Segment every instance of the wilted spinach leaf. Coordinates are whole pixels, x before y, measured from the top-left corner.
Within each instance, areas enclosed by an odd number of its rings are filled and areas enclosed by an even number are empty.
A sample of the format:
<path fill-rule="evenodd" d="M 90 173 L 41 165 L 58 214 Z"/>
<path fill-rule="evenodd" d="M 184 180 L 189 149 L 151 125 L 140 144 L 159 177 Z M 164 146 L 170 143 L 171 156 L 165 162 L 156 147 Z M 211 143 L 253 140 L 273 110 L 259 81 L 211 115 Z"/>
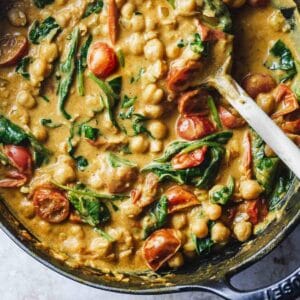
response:
<path fill-rule="evenodd" d="M 18 64 L 16 68 L 16 72 L 21 75 L 26 79 L 28 80 L 30 79 L 30 75 L 28 71 L 29 64 L 32 62 L 32 58 L 28 56 L 27 57 L 23 57 Z"/>
<path fill-rule="evenodd" d="M 84 13 L 83 14 L 83 18 L 85 18 L 89 16 L 93 13 L 97 13 L 101 12 L 101 11 L 103 7 L 103 0 L 94 0 L 94 1 L 88 4 Z"/>
<path fill-rule="evenodd" d="M 53 3 L 55 1 L 53 0 L 33 0 L 34 3 L 36 7 L 40 8 L 44 8 L 45 6 Z"/>
<path fill-rule="evenodd" d="M 231 198 L 234 192 L 234 184 L 235 186 L 234 178 L 231 176 L 229 180 L 229 182 L 227 186 L 221 186 L 219 189 L 215 190 L 211 193 L 210 194 L 210 201 L 213 203 L 215 203 L 223 205 L 227 204 L 227 203 Z"/>
<path fill-rule="evenodd" d="M 135 167 L 137 166 L 136 163 L 130 161 L 126 159 L 124 159 L 116 155 L 111 152 L 109 152 L 107 157 L 108 161 L 113 168 L 117 168 L 125 165 L 126 166 Z"/>

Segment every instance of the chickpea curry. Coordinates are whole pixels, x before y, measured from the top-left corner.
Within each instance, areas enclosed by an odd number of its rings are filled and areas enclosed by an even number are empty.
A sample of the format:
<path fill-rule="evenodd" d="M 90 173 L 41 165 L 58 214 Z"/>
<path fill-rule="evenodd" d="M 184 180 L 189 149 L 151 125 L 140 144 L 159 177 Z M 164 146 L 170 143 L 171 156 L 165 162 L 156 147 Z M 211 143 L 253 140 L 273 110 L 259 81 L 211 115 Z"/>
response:
<path fill-rule="evenodd" d="M 0 184 L 2 199 L 22 223 L 40 240 L 41 244 L 55 252 L 65 261 L 112 272 L 172 269 L 180 268 L 187 262 L 211 255 L 234 241 L 244 242 L 252 238 L 266 222 L 278 216 L 293 177 L 273 152 L 226 101 L 226 97 L 209 85 L 198 85 L 197 78 L 204 72 L 209 72 L 214 64 L 233 54 L 232 74 L 257 103 L 296 143 L 300 145 L 300 114 L 299 103 L 300 91 L 297 87 L 297 55 L 289 35 L 296 28 L 293 9 L 276 7 L 267 0 L 193 0 L 18 0 L 1 5 L 0 56 Z"/>

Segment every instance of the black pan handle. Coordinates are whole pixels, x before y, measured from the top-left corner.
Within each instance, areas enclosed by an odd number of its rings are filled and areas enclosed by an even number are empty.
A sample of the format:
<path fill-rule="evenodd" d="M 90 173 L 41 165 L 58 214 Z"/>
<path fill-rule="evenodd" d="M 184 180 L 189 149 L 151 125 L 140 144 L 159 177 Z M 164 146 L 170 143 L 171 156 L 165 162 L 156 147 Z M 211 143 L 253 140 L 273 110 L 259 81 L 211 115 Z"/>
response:
<path fill-rule="evenodd" d="M 251 291 L 242 291 L 237 289 L 231 285 L 228 278 L 222 282 L 212 283 L 208 286 L 208 290 L 226 299 L 235 300 L 286 300 L 295 299 L 300 296 L 300 266 L 299 268 L 287 276 L 283 279 L 271 285 L 257 290 Z M 248 279 L 251 280 L 251 278 Z"/>

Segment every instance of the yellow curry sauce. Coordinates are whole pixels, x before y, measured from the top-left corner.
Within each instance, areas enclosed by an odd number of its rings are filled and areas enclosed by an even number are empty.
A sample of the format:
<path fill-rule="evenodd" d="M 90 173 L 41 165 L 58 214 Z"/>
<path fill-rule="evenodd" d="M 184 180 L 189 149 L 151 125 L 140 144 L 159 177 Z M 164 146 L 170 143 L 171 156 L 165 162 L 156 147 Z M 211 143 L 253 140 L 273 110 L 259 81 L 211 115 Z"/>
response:
<path fill-rule="evenodd" d="M 293 19 L 285 19 L 281 11 L 263 0 L 233 1 L 190 0 L 178 1 L 155 0 L 151 1 L 129 0 L 54 0 L 16 1 L 7 8 L 1 21 L 0 38 L 0 91 L 1 195 L 18 219 L 47 247 L 63 255 L 64 259 L 103 270 L 118 271 L 156 270 L 167 266 L 173 269 L 183 266 L 185 262 L 210 253 L 218 244 L 223 246 L 235 239 L 243 243 L 250 239 L 256 226 L 263 222 L 268 214 L 280 208 L 291 177 L 275 155 L 216 91 L 206 86 L 193 86 L 193 79 L 200 73 L 210 69 L 210 62 L 223 56 L 234 38 L 233 74 L 249 95 L 299 144 L 299 113 L 297 91 L 291 84 L 297 73 L 294 50 L 289 40 L 289 31 L 294 30 Z"/>

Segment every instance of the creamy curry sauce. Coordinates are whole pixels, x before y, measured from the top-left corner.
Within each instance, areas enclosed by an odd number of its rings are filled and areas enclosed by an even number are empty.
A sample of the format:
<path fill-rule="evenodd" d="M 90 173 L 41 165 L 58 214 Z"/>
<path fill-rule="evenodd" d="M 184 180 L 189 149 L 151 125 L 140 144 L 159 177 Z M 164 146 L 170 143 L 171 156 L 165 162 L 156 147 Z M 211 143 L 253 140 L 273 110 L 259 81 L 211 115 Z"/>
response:
<path fill-rule="evenodd" d="M 282 51 L 277 57 L 269 53 L 273 45 L 281 39 L 286 53 L 290 50 L 289 71 L 293 73 L 294 50 L 287 36 L 293 27 L 279 10 L 262 1 L 231 1 L 226 4 L 232 12 L 234 30 L 227 24 L 230 17 L 224 4 L 218 1 L 141 1 L 137 0 L 87 1 L 39 1 L 17 1 L 7 8 L 1 22 L 0 59 L 0 92 L 2 120 L 0 128 L 1 156 L 2 161 L 0 186 L 3 199 L 22 223 L 47 247 L 60 254 L 63 259 L 81 265 L 87 265 L 106 271 L 158 270 L 167 266 L 173 269 L 181 267 L 188 261 L 207 254 L 235 239 L 243 243 L 252 237 L 255 227 L 262 223 L 270 211 L 279 209 L 288 186 L 290 176 L 272 152 L 216 91 L 205 87 L 190 87 L 194 77 L 208 69 L 210 63 L 229 53 L 234 32 L 234 53 L 233 74 L 259 105 L 299 143 L 298 101 L 291 83 L 297 72 L 284 80 L 277 78 L 286 75 L 286 71 L 269 69 L 264 65 L 264 61 L 279 62 Z M 26 38 L 23 46 L 7 42 L 21 35 Z M 35 150 L 45 158 L 40 165 L 34 155 Z M 118 86 L 122 77 L 121 92 L 110 83 L 113 78 Z M 47 31 L 45 26 L 50 26 L 49 15 L 57 26 Z M 92 40 L 86 52 L 82 50 L 89 36 Z M 208 137 L 212 139 L 197 145 L 193 142 Z M 66 102 L 59 108 L 58 103 L 64 93 Z M 182 142 L 180 147 L 169 146 L 174 140 Z M 36 144 L 50 150 L 46 155 Z M 163 154 L 166 159 L 155 163 Z M 24 137 L 18 140 L 20 130 Z M 80 63 L 84 72 L 80 76 Z"/>

